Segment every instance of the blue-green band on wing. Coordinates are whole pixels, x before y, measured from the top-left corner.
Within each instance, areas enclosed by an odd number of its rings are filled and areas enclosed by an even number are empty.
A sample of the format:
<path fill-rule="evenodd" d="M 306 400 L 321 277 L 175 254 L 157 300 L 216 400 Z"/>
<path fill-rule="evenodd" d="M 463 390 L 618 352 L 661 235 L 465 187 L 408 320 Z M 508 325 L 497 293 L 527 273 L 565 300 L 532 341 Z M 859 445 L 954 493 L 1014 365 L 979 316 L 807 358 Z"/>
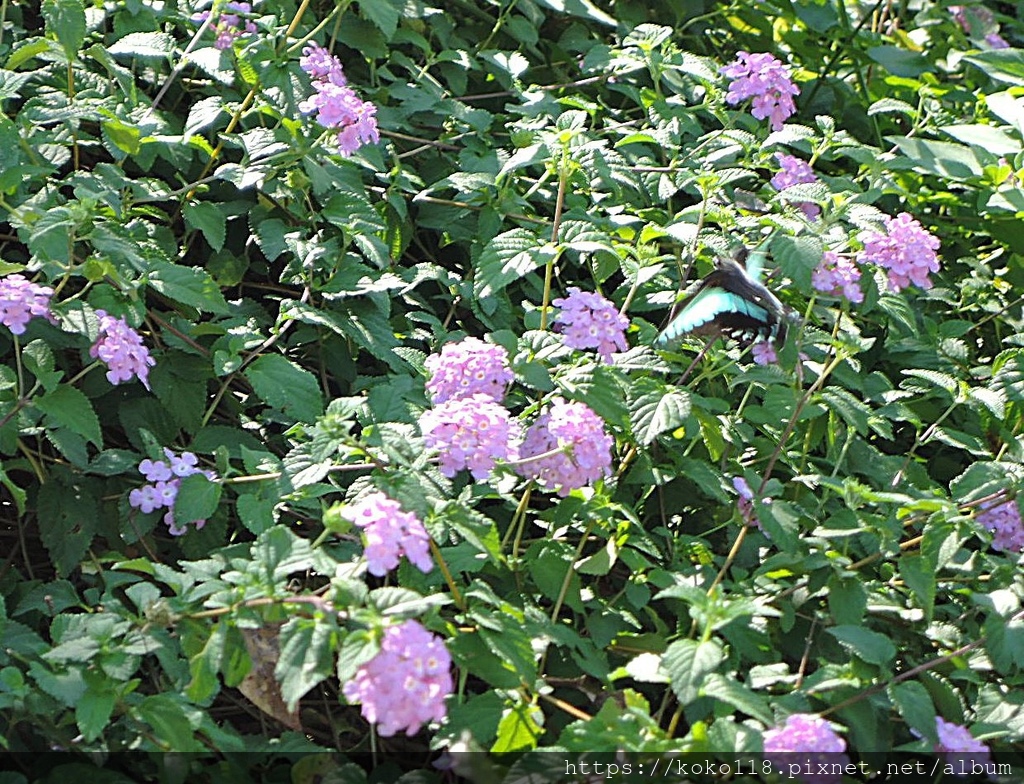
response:
<path fill-rule="evenodd" d="M 756 337 L 776 337 L 781 341 L 785 341 L 785 306 L 760 282 L 767 253 L 767 240 L 748 255 L 746 269 L 731 258 L 716 259 L 716 268 L 702 280 L 697 292 L 672 319 L 655 341 L 655 346 L 664 348 L 688 335 L 726 335 L 748 346 Z"/>
<path fill-rule="evenodd" d="M 713 287 L 700 290 L 656 339 L 655 346 L 663 347 L 688 335 L 714 335 L 725 333 L 731 336 L 737 332 L 760 332 L 769 326 L 773 320 L 766 309 L 724 288 Z"/>

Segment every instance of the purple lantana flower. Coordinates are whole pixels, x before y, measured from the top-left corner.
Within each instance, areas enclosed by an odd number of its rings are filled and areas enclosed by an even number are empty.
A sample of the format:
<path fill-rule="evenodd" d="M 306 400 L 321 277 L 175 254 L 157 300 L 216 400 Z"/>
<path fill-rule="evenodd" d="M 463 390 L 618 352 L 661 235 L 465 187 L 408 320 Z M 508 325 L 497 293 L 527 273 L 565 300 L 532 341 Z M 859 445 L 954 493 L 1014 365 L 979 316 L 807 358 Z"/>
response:
<path fill-rule="evenodd" d="M 147 514 L 163 507 L 168 510 L 163 519 L 172 536 L 181 536 L 187 532 L 189 523 L 197 529 L 203 528 L 207 520 L 184 521 L 180 523 L 174 519 L 173 509 L 178 493 L 182 478 L 198 473 L 202 474 L 212 481 L 218 478 L 215 472 L 199 468 L 197 456 L 190 452 L 183 452 L 180 456 L 170 449 L 164 448 L 165 460 L 143 459 L 137 468 L 149 483 L 129 492 L 129 505 Z"/>
<path fill-rule="evenodd" d="M 976 518 L 978 523 L 993 533 L 993 540 L 992 544 L 997 550 L 1018 553 L 1024 551 L 1024 524 L 1016 501 L 1010 500 L 995 506 L 985 508 L 978 511 Z"/>
<path fill-rule="evenodd" d="M 801 159 L 794 156 L 779 152 L 774 155 L 780 166 L 780 170 L 770 181 L 771 186 L 780 192 L 794 185 L 818 182 L 818 178 L 809 164 Z M 821 208 L 816 204 L 809 202 L 800 202 L 795 205 L 811 220 L 816 219 L 821 213 Z"/>
<path fill-rule="evenodd" d="M 734 105 L 753 97 L 751 114 L 758 119 L 769 119 L 773 131 L 780 131 L 786 119 L 796 112 L 793 98 L 801 92 L 791 79 L 789 69 L 780 61 L 769 53 L 751 53 L 740 51 L 735 61 L 720 69 L 721 73 L 731 79 L 726 99 L 727 104 Z"/>
<path fill-rule="evenodd" d="M 501 402 L 504 397 L 506 388 L 514 377 L 508 361 L 508 353 L 503 347 L 485 342 L 473 337 L 468 337 L 459 342 L 445 344 L 439 354 L 428 355 L 424 366 L 431 375 L 425 386 L 434 404 L 440 404 L 454 398 L 463 398 L 483 393 L 496 402 Z"/>
<path fill-rule="evenodd" d="M 936 252 L 940 245 L 939 240 L 925 229 L 907 213 L 901 213 L 894 218 L 885 216 L 885 232 L 868 231 L 861 234 L 860 239 L 864 247 L 856 259 L 861 263 L 874 263 L 888 271 L 889 288 L 893 291 L 899 291 L 913 284 L 928 290 L 933 285 L 928 276 L 930 272 L 937 272 L 940 266 Z"/>
<path fill-rule="evenodd" d="M 311 76 L 314 94 L 299 104 L 299 109 L 305 114 L 316 114 L 316 120 L 322 127 L 335 131 L 340 153 L 348 157 L 364 144 L 380 142 L 376 118 L 376 105 L 360 99 L 352 88 L 348 86 L 341 62 L 318 44 L 311 43 L 304 50 L 299 66 Z"/>
<path fill-rule="evenodd" d="M 517 442 L 520 434 L 518 426 L 511 420 L 506 409 L 484 394 L 476 394 L 469 397 L 452 399 L 422 413 L 419 422 L 426 448 L 438 450 L 442 475 L 453 477 L 460 471 L 468 468 L 476 481 L 483 481 L 489 478 L 497 460 L 515 459 Z"/>
<path fill-rule="evenodd" d="M 581 291 L 578 287 L 569 287 L 567 297 L 554 299 L 552 304 L 561 309 L 554 323 L 563 336 L 564 344 L 577 349 L 596 349 L 606 364 L 611 364 L 613 351 L 625 351 L 628 347 L 624 333 L 629 324 L 628 319 L 619 313 L 613 304 L 598 293 Z"/>
<path fill-rule="evenodd" d="M 863 301 L 864 295 L 859 285 L 861 271 L 855 262 L 851 259 L 833 251 L 825 251 L 822 261 L 812 274 L 812 286 L 818 291 L 833 296 L 842 296 L 852 303 L 859 303 Z"/>
<path fill-rule="evenodd" d="M 402 554 L 423 572 L 429 572 L 433 566 L 429 548 L 429 536 L 420 520 L 414 513 L 403 511 L 398 503 L 378 491 L 365 496 L 358 501 L 345 507 L 340 514 L 363 530 L 365 555 L 370 573 L 376 576 L 382 576 L 397 567 Z"/>
<path fill-rule="evenodd" d="M 409 620 L 385 630 L 380 653 L 359 668 L 354 677 L 343 686 L 343 693 L 348 702 L 360 704 L 363 717 L 377 726 L 377 732 L 386 738 L 404 730 L 409 737 L 418 732 L 421 726 L 432 721 L 442 721 L 446 715 L 446 699 L 452 692 L 451 659 L 442 639 L 428 631 L 416 620 Z"/>
<path fill-rule="evenodd" d="M 528 430 L 520 449 L 520 461 L 516 466 L 517 474 L 537 480 L 549 490 L 557 490 L 559 495 L 566 496 L 572 491 L 610 474 L 612 438 L 605 430 L 604 421 L 584 403 L 555 398 L 547 412 L 541 415 Z"/>
<path fill-rule="evenodd" d="M 34 317 L 41 317 L 53 320 L 50 310 L 50 301 L 53 294 L 53 288 L 35 284 L 19 274 L 13 274 L 0 279 L 0 322 L 10 329 L 13 334 L 20 335 L 25 332 L 28 322 Z"/>
<path fill-rule="evenodd" d="M 114 386 L 135 377 L 149 390 L 148 376 L 149 370 L 155 363 L 138 332 L 128 325 L 124 318 L 114 318 L 101 309 L 94 311 L 99 320 L 99 335 L 89 352 L 92 357 L 100 360 L 108 366 L 106 377 Z"/>

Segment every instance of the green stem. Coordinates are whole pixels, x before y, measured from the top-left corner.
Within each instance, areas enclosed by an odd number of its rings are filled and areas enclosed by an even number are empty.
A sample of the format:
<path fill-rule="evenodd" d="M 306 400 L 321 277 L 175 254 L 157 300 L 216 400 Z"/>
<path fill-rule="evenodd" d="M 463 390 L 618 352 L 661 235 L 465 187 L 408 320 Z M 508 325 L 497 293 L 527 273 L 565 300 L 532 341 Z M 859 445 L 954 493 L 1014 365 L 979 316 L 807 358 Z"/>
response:
<path fill-rule="evenodd" d="M 430 549 L 449 588 L 457 608 L 461 611 L 466 611 L 466 606 L 465 600 L 456 584 L 444 558 L 437 544 L 432 537 L 429 540 Z"/>
<path fill-rule="evenodd" d="M 551 238 L 552 244 L 557 243 L 568 178 L 568 167 L 565 159 L 567 154 L 563 151 L 559 175 L 559 180 Z M 544 331 L 547 327 L 547 313 L 551 297 L 551 287 L 554 263 L 558 254 L 554 254 L 545 267 L 545 275 L 543 295 L 540 316 L 540 330 Z"/>

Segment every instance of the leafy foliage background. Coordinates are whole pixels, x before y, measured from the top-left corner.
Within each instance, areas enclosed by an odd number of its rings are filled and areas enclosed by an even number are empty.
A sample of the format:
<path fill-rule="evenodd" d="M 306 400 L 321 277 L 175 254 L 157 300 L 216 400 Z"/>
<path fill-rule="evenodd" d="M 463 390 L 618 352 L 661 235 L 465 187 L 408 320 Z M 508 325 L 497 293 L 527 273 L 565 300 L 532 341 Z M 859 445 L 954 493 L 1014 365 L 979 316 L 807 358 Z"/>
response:
<path fill-rule="evenodd" d="M 763 731 L 793 712 L 824 713 L 856 752 L 931 748 L 938 714 L 999 749 L 1020 749 L 1024 724 L 1021 554 L 997 552 L 973 517 L 978 507 L 1014 498 L 1021 480 L 1024 357 L 1021 347 L 1024 61 L 1020 49 L 987 50 L 963 33 L 944 2 L 595 3 L 571 0 L 254 3 L 257 32 L 218 52 L 186 3 L 53 1 L 2 5 L 0 153 L 2 267 L 55 287 L 55 324 L 36 318 L 19 341 L 0 329 L 0 481 L 4 489 L 0 578 L 0 745 L 7 750 L 400 750 L 420 754 L 457 744 L 498 752 L 545 748 L 757 752 Z M 561 499 L 500 470 L 489 483 L 443 477 L 419 440 L 426 355 L 467 334 L 507 347 L 517 376 L 508 404 L 525 421 L 555 394 L 591 405 L 616 439 L 614 477 Z M 718 343 L 692 368 L 700 342 L 659 353 L 649 347 L 682 290 L 710 269 L 713 257 L 774 230 L 770 287 L 804 318 L 775 366 L 757 367 L 739 349 Z M 413 616 L 446 639 L 458 673 L 447 721 L 412 738 L 377 739 L 338 689 L 375 651 L 383 623 Z M 858 232 L 907 211 L 943 242 L 935 288 L 889 293 L 882 278 L 866 280 L 866 302 L 852 310 L 813 291 L 809 278 L 826 248 L 856 248 Z M 368 578 L 356 536 L 322 536 L 343 501 L 376 487 L 425 520 L 443 568 Z M 342 58 L 350 83 L 377 106 L 383 141 L 344 160 L 297 107 L 311 89 L 297 62 L 304 40 L 317 39 Z M 602 292 L 629 316 L 631 349 L 609 366 L 564 347 L 540 308 L 570 285 Z M 720 68 L 740 51 L 770 51 L 789 63 L 801 90 L 797 113 L 779 133 L 726 102 Z M 183 486 L 175 514 L 209 523 L 179 539 L 127 504 L 141 458 L 160 458 L 163 446 L 194 451 L 221 479 Z M 129 319 L 154 353 L 150 392 L 137 383 L 112 386 L 90 367 L 97 308 Z M 777 193 L 768 185 L 779 150 L 810 160 L 822 182 Z M 990 3 L 1010 44 L 1023 44 L 1019 3 Z M 731 478 L 749 480 L 761 529 L 744 527 Z M 823 218 L 808 222 L 794 203 L 821 204 Z"/>

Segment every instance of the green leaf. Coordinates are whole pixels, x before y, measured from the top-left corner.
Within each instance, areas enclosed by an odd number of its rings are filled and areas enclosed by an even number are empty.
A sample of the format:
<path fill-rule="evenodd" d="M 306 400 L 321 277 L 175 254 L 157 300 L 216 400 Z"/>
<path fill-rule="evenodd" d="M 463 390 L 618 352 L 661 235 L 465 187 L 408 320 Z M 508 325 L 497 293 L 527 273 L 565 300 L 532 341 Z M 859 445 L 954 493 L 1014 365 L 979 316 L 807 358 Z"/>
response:
<path fill-rule="evenodd" d="M 443 521 L 481 553 L 485 553 L 493 563 L 500 564 L 503 559 L 500 540 L 496 526 L 492 519 L 462 504 L 454 503 L 447 503 L 441 512 Z"/>
<path fill-rule="evenodd" d="M 250 215 L 251 229 L 257 245 L 269 261 L 274 261 L 288 249 L 288 245 L 285 239 L 285 224 L 278 218 L 263 220 L 252 226 L 253 216 Z"/>
<path fill-rule="evenodd" d="M 869 630 L 859 626 L 846 625 L 837 626 L 827 630 L 829 634 L 835 637 L 842 647 L 849 652 L 854 654 L 866 662 L 882 666 L 888 665 L 896 656 L 896 648 L 889 637 Z"/>
<path fill-rule="evenodd" d="M 159 59 L 170 58 L 173 54 L 175 47 L 175 41 L 171 35 L 161 32 L 133 32 L 123 37 L 109 47 L 109 53 L 116 57 L 148 59 Z"/>
<path fill-rule="evenodd" d="M 263 401 L 300 421 L 312 423 L 323 413 L 324 405 L 318 381 L 313 374 L 278 354 L 267 354 L 256 359 L 245 372 L 246 377 L 252 385 L 256 393 Z"/>
<path fill-rule="evenodd" d="M 798 542 L 800 526 L 799 522 L 800 516 L 799 509 L 791 503 L 776 499 L 771 504 L 755 503 L 757 518 L 775 545 L 784 552 L 797 552 L 799 547 Z"/>
<path fill-rule="evenodd" d="M 46 414 L 49 426 L 63 427 L 83 437 L 102 450 L 102 435 L 98 418 L 89 399 L 77 388 L 63 384 L 53 391 L 34 399 L 34 405 Z"/>
<path fill-rule="evenodd" d="M 180 752 L 201 750 L 202 746 L 195 738 L 184 706 L 177 695 L 157 694 L 146 697 L 134 710 L 138 717 L 153 729 L 153 739 L 159 744 L 169 750 Z"/>
<path fill-rule="evenodd" d="M 672 688 L 681 703 L 685 705 L 696 699 L 706 678 L 718 668 L 724 660 L 724 653 L 718 643 L 713 641 L 678 640 L 670 645 L 662 656 L 662 666 L 670 677 Z"/>
<path fill-rule="evenodd" d="M 701 691 L 703 696 L 711 697 L 721 701 L 769 725 L 773 723 L 773 716 L 766 699 L 749 688 L 734 678 L 727 678 L 718 673 L 712 673 L 706 676 Z"/>
<path fill-rule="evenodd" d="M 690 414 L 691 406 L 690 396 L 686 391 L 658 383 L 650 379 L 640 379 L 635 386 L 636 397 L 630 401 L 630 416 L 634 433 L 643 445 L 650 445 L 659 434 L 674 430 L 682 425 Z"/>
<path fill-rule="evenodd" d="M 276 583 L 295 573 L 309 568 L 314 563 L 309 541 L 298 537 L 286 528 L 277 525 L 259 536 L 252 546 L 251 551 L 252 561 L 266 576 L 271 587 Z"/>
<path fill-rule="evenodd" d="M 209 519 L 214 513 L 219 503 L 222 490 L 221 485 L 208 479 L 204 474 L 197 473 L 182 478 L 174 504 L 173 511 L 175 522 L 179 528 L 196 521 Z"/>
<path fill-rule="evenodd" d="M 216 693 L 218 685 L 217 674 L 220 669 L 224 652 L 228 623 L 222 619 L 214 627 L 203 648 L 190 659 L 189 664 L 191 680 L 186 687 L 184 692 L 190 701 L 197 703 L 204 703 Z"/>
<path fill-rule="evenodd" d="M 828 604 L 833 618 L 838 625 L 856 625 L 862 621 L 867 605 L 867 594 L 861 581 L 854 578 L 843 579 L 834 573 L 829 580 Z"/>
<path fill-rule="evenodd" d="M 326 327 L 365 348 L 374 356 L 385 361 L 394 370 L 402 371 L 406 369 L 402 360 L 395 352 L 398 342 L 385 314 L 370 300 L 350 299 L 334 312 L 296 302 L 282 303 L 282 316 L 299 320 L 308 323 Z"/>
<path fill-rule="evenodd" d="M 340 683 L 345 684 L 354 677 L 359 667 L 374 658 L 380 651 L 380 644 L 368 630 L 360 629 L 347 634 L 339 647 L 337 659 L 337 677 Z"/>
<path fill-rule="evenodd" d="M 1005 417 L 1006 405 L 1006 396 L 1000 391 L 985 387 L 973 387 L 968 390 L 968 395 L 971 400 L 981 404 L 991 413 L 994 418 L 1001 420 Z"/>
<path fill-rule="evenodd" d="M 984 627 L 986 638 L 984 647 L 996 668 L 1002 674 L 1009 675 L 1018 671 L 1024 664 L 1024 624 L 1018 620 L 1009 622 L 998 613 L 993 613 L 986 621 Z"/>
<path fill-rule="evenodd" d="M 928 691 L 923 685 L 915 681 L 908 681 L 891 686 L 888 690 L 890 698 L 896 706 L 899 713 L 905 720 L 909 728 L 928 741 L 929 745 L 938 743 L 936 728 L 936 712 Z"/>
<path fill-rule="evenodd" d="M 317 619 L 294 617 L 281 628 L 279 641 L 280 657 L 275 668 L 275 676 L 281 685 L 281 694 L 285 701 L 289 712 L 294 711 L 299 701 L 311 688 L 331 675 L 334 669 L 332 644 L 337 632 L 328 624 Z"/>
<path fill-rule="evenodd" d="M 220 95 L 214 95 L 195 102 L 190 106 L 183 133 L 183 141 L 187 141 L 192 136 L 202 130 L 211 126 L 225 110 L 224 96 Z"/>
<path fill-rule="evenodd" d="M 98 513 L 96 500 L 87 489 L 87 484 L 80 482 L 66 483 L 56 474 L 47 485 L 45 492 L 40 493 L 37 501 L 38 509 L 39 532 L 59 575 L 65 576 L 77 567 L 91 544 L 97 527 Z"/>
<path fill-rule="evenodd" d="M 811 288 L 811 277 L 814 270 L 821 261 L 824 248 L 821 240 L 816 237 L 804 235 L 793 237 L 782 235 L 775 238 L 771 245 L 772 256 L 776 261 L 784 274 L 792 280 L 799 288 Z"/>
<path fill-rule="evenodd" d="M 963 60 L 978 67 L 985 75 L 998 81 L 1017 86 L 1024 86 L 1024 53 L 1021 49 L 1009 48 L 1007 49 L 994 50 L 965 56 Z"/>
<path fill-rule="evenodd" d="M 1003 490 L 1021 478 L 1020 467 L 1014 464 L 994 461 L 979 461 L 970 465 L 957 477 L 951 482 L 950 489 L 952 498 L 961 504 L 973 502 Z"/>
<path fill-rule="evenodd" d="M 904 101 L 886 97 L 878 100 L 871 104 L 867 111 L 869 116 L 873 116 L 878 114 L 897 113 L 912 117 L 916 115 L 917 111 L 912 105 Z"/>
<path fill-rule="evenodd" d="M 519 682 L 532 683 L 537 676 L 537 658 L 532 645 L 532 639 L 520 623 L 507 616 L 492 616 L 491 620 L 499 629 L 481 628 L 479 632 L 480 639 L 501 659 L 506 669 L 510 670 Z"/>
<path fill-rule="evenodd" d="M 895 143 L 900 149 L 915 165 L 915 170 L 923 173 L 936 175 L 957 182 L 981 176 L 983 172 L 983 165 L 973 149 L 964 145 L 909 137 L 887 137 L 887 141 Z"/>
<path fill-rule="evenodd" d="M 902 47 L 889 45 L 883 45 L 867 48 L 866 53 L 873 60 L 881 65 L 893 75 L 908 78 L 915 78 L 924 73 L 934 70 L 933 62 L 920 53 L 912 51 Z"/>
<path fill-rule="evenodd" d="M 400 17 L 400 7 L 392 0 L 360 0 L 359 7 L 359 15 L 369 20 L 389 39 L 394 34 Z"/>
<path fill-rule="evenodd" d="M 461 703 L 454 700 L 450 701 L 447 719 L 438 736 L 455 739 L 464 734 L 472 736 L 473 740 L 482 745 L 492 744 L 496 737 L 498 725 L 503 712 L 504 700 L 495 690 L 486 690 Z M 485 754 L 468 755 L 474 760 L 485 760 Z M 501 779 L 482 779 L 467 777 L 470 781 L 491 780 L 497 781 Z M 460 776 L 466 775 L 460 772 Z"/>
<path fill-rule="evenodd" d="M 274 510 L 278 502 L 274 500 L 264 499 L 253 493 L 245 493 L 238 496 L 236 504 L 236 509 L 241 521 L 250 532 L 257 535 L 270 528 L 275 524 Z"/>
<path fill-rule="evenodd" d="M 495 688 L 508 689 L 516 689 L 522 685 L 522 680 L 513 668 L 505 663 L 477 633 L 461 633 L 448 642 L 448 649 L 457 665 Z"/>
<path fill-rule="evenodd" d="M 499 723 L 497 734 L 497 738 L 491 748 L 492 752 L 499 753 L 519 751 L 528 751 L 537 747 L 540 738 L 544 732 L 542 724 L 543 714 L 538 706 L 523 702 L 519 702 L 506 712 Z"/>
<path fill-rule="evenodd" d="M 1019 134 L 1024 134 L 1024 101 L 1018 98 L 1010 91 L 1003 92 L 986 95 L 986 105 L 989 110 L 1008 124 L 1015 127 Z"/>
<path fill-rule="evenodd" d="M 908 368 L 902 370 L 903 375 L 928 382 L 928 384 L 938 387 L 949 393 L 951 396 L 955 396 L 960 386 L 960 382 L 953 376 L 949 374 L 924 369 L 914 368 Z M 906 386 L 913 388 L 918 386 L 909 381 L 901 382 L 901 386 Z"/>
<path fill-rule="evenodd" d="M 31 661 L 29 665 L 29 674 L 41 690 L 70 708 L 73 708 L 85 693 L 87 686 L 84 679 L 83 670 L 79 667 L 73 667 L 57 671 L 49 669 L 46 665 L 39 661 Z"/>
<path fill-rule="evenodd" d="M 45 436 L 60 452 L 69 462 L 77 468 L 83 469 L 87 467 L 89 463 L 88 447 L 86 440 L 77 434 L 65 428 L 58 427 L 45 430 Z"/>
<path fill-rule="evenodd" d="M 135 155 L 139 153 L 141 133 L 138 126 L 129 124 L 117 119 L 103 121 L 102 126 L 103 130 L 109 140 L 120 150 L 129 155 Z"/>
<path fill-rule="evenodd" d="M 540 4 L 557 12 L 564 13 L 587 19 L 612 27 L 616 27 L 618 22 L 588 0 L 539 0 Z"/>
<path fill-rule="evenodd" d="M 483 249 L 477 262 L 474 289 L 477 296 L 484 299 L 492 296 L 535 269 L 555 259 L 557 252 L 555 247 L 540 240 L 534 233 L 522 228 L 516 228 L 495 237 Z"/>
<path fill-rule="evenodd" d="M 102 734 L 108 723 L 116 701 L 117 695 L 103 677 L 87 672 L 85 677 L 88 684 L 87 689 L 75 706 L 75 719 L 78 727 L 86 742 L 95 741 Z"/>
<path fill-rule="evenodd" d="M 155 290 L 169 298 L 204 311 L 225 315 L 232 312 L 213 278 L 203 269 L 160 262 L 154 265 L 148 276 L 148 284 Z"/>
<path fill-rule="evenodd" d="M 189 226 L 194 229 L 199 229 L 208 243 L 214 251 L 219 251 L 223 248 L 226 234 L 226 219 L 221 207 L 211 202 L 190 202 L 183 207 L 182 212 Z"/>
<path fill-rule="evenodd" d="M 1021 149 L 1021 143 L 1008 134 L 1001 128 L 996 126 L 977 124 L 960 124 L 943 126 L 940 130 L 954 139 L 965 144 L 982 149 L 992 154 L 1003 156 L 1009 156 L 1016 155 Z"/>
<path fill-rule="evenodd" d="M 527 562 L 532 564 L 530 576 L 545 597 L 555 602 L 563 593 L 563 586 L 568 579 L 568 585 L 564 593 L 564 601 L 567 606 L 576 609 L 581 609 L 580 598 L 581 585 L 579 576 L 573 569 L 575 549 L 564 541 L 543 540 L 534 544 L 527 550 L 526 557 Z"/>
<path fill-rule="evenodd" d="M 859 435 L 865 436 L 869 428 L 868 420 L 872 413 L 870 408 L 864 403 L 856 398 L 847 390 L 840 387 L 830 387 L 819 392 L 820 398 L 825 401 L 829 408 L 840 415 L 845 422 L 853 427 Z"/>
<path fill-rule="evenodd" d="M 910 588 L 917 602 L 924 612 L 926 618 L 930 620 L 933 613 L 936 594 L 936 565 L 933 559 L 918 555 L 902 554 L 899 560 L 899 572 L 906 585 Z"/>
<path fill-rule="evenodd" d="M 369 603 L 385 616 L 408 617 L 416 617 L 422 615 L 432 607 L 449 604 L 452 600 L 447 594 L 435 593 L 425 596 L 408 589 L 397 587 L 382 587 L 371 592 L 368 599 Z"/>
<path fill-rule="evenodd" d="M 31 225 L 29 234 L 28 243 L 31 252 L 43 260 L 65 264 L 69 263 L 71 238 L 77 225 L 68 207 L 58 206 L 49 209 Z"/>
<path fill-rule="evenodd" d="M 57 45 L 48 40 L 40 38 L 34 38 L 26 40 L 15 46 L 5 65 L 6 69 L 13 71 L 26 62 L 30 61 L 38 55 L 44 52 L 54 51 L 59 56 L 60 49 L 54 49 Z"/>
<path fill-rule="evenodd" d="M 44 0 L 41 7 L 46 26 L 46 32 L 57 40 L 61 45 L 68 60 L 72 60 L 80 49 L 85 39 L 87 28 L 84 2 L 81 0 Z"/>

